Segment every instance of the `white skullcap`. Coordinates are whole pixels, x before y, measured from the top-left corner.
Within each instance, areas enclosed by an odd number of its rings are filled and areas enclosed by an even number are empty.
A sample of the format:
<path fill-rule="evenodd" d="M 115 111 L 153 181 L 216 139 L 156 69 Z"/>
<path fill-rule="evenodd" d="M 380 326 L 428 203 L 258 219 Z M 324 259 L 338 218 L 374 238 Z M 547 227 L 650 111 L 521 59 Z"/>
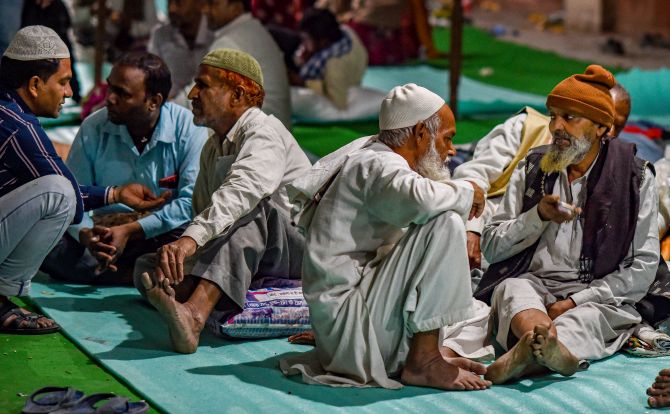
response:
<path fill-rule="evenodd" d="M 427 119 L 436 113 L 445 103 L 441 97 L 427 89 L 412 83 L 393 88 L 384 99 L 381 105 L 379 117 L 379 124 L 380 130 L 389 130 L 414 126 L 419 122 Z"/>
<path fill-rule="evenodd" d="M 48 59 L 61 59 L 70 58 L 69 50 L 63 41 L 53 29 L 43 26 L 36 25 L 25 27 L 18 31 L 5 51 L 3 55 L 9 58 L 22 61 L 30 61 Z"/>

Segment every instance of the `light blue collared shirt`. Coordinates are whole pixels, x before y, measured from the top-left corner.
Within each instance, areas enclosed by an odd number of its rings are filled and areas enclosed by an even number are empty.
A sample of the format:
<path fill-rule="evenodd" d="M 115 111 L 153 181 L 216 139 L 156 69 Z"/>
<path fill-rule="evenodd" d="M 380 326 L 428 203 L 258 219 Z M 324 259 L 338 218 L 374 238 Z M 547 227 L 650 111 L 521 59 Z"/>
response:
<path fill-rule="evenodd" d="M 171 103 L 167 103 L 162 106 L 158 122 L 151 138 L 140 155 L 125 125 L 117 125 L 109 121 L 106 108 L 97 111 L 84 120 L 73 143 L 66 163 L 80 183 L 86 185 L 121 185 L 129 183 L 143 183 L 157 195 L 166 189 L 159 187 L 158 181 L 163 178 L 178 175 L 178 187 L 172 190 L 172 199 L 162 207 L 151 214 L 138 220 L 147 239 L 169 231 L 190 221 L 192 217 L 192 196 L 194 184 L 198 174 L 200 153 L 208 135 L 207 128 L 194 126 L 192 113 L 183 107 Z M 81 228 L 94 226 L 91 217 L 86 215 L 80 224 L 70 226 L 68 233 L 78 240 L 78 233 Z M 105 213 L 133 211 L 121 203 L 95 210 L 95 213 Z"/>

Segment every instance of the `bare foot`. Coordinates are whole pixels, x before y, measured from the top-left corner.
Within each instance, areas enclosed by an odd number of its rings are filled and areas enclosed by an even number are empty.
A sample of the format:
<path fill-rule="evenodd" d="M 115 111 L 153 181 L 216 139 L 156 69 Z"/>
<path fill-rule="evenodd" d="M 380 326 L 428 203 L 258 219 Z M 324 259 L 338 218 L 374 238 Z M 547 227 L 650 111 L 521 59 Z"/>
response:
<path fill-rule="evenodd" d="M 441 354 L 442 354 L 445 359 L 452 358 L 456 358 L 461 356 L 456 352 L 450 348 L 448 347 L 441 346 L 439 349 Z"/>
<path fill-rule="evenodd" d="M 550 327 L 545 325 L 537 325 L 534 329 L 534 340 L 531 346 L 533 350 L 533 355 L 537 363 L 546 367 L 553 371 L 557 372 L 564 376 L 569 376 L 573 374 L 577 371 L 579 363 L 577 359 L 557 338 L 555 334 L 551 332 Z"/>
<path fill-rule="evenodd" d="M 657 408 L 670 407 L 670 369 L 662 369 L 659 373 L 651 387 L 647 391 L 647 395 L 649 395 L 648 401 L 649 407 Z"/>
<path fill-rule="evenodd" d="M 424 355 L 412 361 L 408 358 L 407 363 L 402 372 L 401 376 L 401 380 L 404 384 L 450 390 L 483 390 L 489 388 L 491 383 L 483 379 L 466 369 L 461 368 L 454 363 L 447 362 L 438 351 L 433 356 Z M 459 361 L 453 361 L 461 364 L 466 364 L 461 360 L 465 358 L 458 358 Z"/>
<path fill-rule="evenodd" d="M 485 365 L 469 359 L 462 357 L 449 357 L 444 359 L 449 363 L 470 372 L 474 373 L 478 375 L 486 375 L 487 369 Z"/>
<path fill-rule="evenodd" d="M 485 378 L 495 384 L 502 384 L 512 379 L 519 378 L 526 368 L 535 362 L 534 361 L 531 345 L 533 341 L 534 332 L 530 331 L 525 333 L 513 348 L 499 358 L 487 368 Z"/>
<path fill-rule="evenodd" d="M 171 287 L 166 279 L 159 281 L 145 272 L 141 277 L 142 284 L 146 290 L 146 296 L 149 301 L 158 311 L 167 324 L 172 345 L 174 350 L 181 353 L 194 353 L 197 349 L 200 333 L 204 326 L 204 322 L 193 310 L 189 303 L 182 304 L 176 301 L 174 289 Z"/>
<path fill-rule="evenodd" d="M 313 330 L 304 332 L 292 335 L 288 339 L 288 341 L 293 344 L 300 344 L 316 346 L 315 336 Z"/>

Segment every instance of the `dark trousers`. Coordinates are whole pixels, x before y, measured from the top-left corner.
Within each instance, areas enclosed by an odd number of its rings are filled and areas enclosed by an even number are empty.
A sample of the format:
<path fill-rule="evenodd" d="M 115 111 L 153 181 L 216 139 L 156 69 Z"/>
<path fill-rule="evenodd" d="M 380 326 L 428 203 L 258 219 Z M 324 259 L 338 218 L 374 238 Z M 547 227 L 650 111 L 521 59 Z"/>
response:
<path fill-rule="evenodd" d="M 115 272 L 108 270 L 101 273 L 96 272 L 98 262 L 88 249 L 66 233 L 47 256 L 40 268 L 43 272 L 48 273 L 52 278 L 61 280 L 66 282 L 101 285 L 133 285 L 133 270 L 136 259 L 145 254 L 155 252 L 161 246 L 177 240 L 185 229 L 185 225 L 150 239 L 138 240 L 132 240 L 128 242 L 124 251 L 115 264 L 119 269 Z"/>

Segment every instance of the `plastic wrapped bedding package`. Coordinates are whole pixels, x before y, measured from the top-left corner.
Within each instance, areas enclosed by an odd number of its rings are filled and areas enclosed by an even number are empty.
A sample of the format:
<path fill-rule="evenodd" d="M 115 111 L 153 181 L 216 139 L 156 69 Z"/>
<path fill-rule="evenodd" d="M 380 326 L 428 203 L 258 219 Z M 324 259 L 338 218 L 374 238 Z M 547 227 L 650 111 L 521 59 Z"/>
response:
<path fill-rule="evenodd" d="M 311 329 L 308 305 L 303 296 L 301 287 L 293 287 L 283 288 L 267 287 L 248 291 L 243 311 L 220 325 L 220 332 L 223 336 L 244 339 L 284 337 L 307 331 Z"/>

